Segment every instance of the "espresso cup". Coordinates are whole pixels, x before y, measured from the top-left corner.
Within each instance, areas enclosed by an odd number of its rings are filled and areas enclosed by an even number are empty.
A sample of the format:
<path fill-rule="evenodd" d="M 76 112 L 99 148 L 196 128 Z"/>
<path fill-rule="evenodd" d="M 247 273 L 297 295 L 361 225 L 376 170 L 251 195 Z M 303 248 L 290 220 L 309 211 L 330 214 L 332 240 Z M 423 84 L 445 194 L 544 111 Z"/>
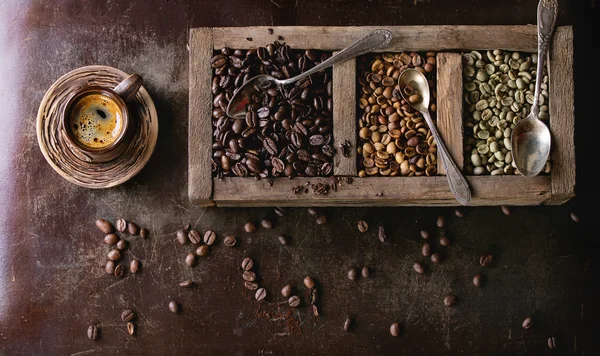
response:
<path fill-rule="evenodd" d="M 116 159 L 127 149 L 136 126 L 127 106 L 127 102 L 134 98 L 142 84 L 142 78 L 137 74 L 132 74 L 112 89 L 99 86 L 85 86 L 72 93 L 66 101 L 61 114 L 61 127 L 67 144 L 72 153 L 83 161 L 91 163 L 99 163 L 106 162 Z"/>

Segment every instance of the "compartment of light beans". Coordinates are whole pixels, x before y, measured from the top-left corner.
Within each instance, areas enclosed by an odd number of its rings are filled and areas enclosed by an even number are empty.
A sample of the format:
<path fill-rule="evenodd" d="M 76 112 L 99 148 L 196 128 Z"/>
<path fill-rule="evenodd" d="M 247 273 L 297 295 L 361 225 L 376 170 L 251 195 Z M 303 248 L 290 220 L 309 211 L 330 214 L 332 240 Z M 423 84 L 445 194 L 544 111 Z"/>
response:
<path fill-rule="evenodd" d="M 415 68 L 424 74 L 428 80 L 431 93 L 430 111 L 434 122 L 436 111 L 436 52 L 402 52 L 392 53 L 368 54 L 357 59 L 358 126 L 357 167 L 359 177 L 374 176 L 433 176 L 437 174 L 437 148 L 433 137 L 422 115 L 403 100 L 397 87 L 399 74 L 407 68 Z"/>
<path fill-rule="evenodd" d="M 464 139 L 465 173 L 471 175 L 509 175 L 518 174 L 511 152 L 511 134 L 517 122 L 529 114 L 533 103 L 536 79 L 537 54 L 498 50 L 466 52 L 462 54 L 464 95 Z M 548 124 L 549 111 L 548 77 L 544 69 L 539 100 L 539 118 Z M 544 173 L 549 173 L 551 168 L 549 160 L 544 169 Z"/>

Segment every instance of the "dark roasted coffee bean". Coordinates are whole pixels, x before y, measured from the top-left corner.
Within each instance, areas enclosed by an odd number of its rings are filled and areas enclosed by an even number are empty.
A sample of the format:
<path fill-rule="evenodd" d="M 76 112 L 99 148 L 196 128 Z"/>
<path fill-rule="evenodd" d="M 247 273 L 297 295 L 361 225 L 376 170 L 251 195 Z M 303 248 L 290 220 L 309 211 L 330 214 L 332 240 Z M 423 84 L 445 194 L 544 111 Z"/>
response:
<path fill-rule="evenodd" d="M 285 216 L 285 210 L 279 207 L 275 207 L 274 210 L 274 211 L 277 215 L 281 217 Z"/>
<path fill-rule="evenodd" d="M 555 337 L 549 337 L 547 341 L 548 347 L 551 349 L 556 349 L 557 345 L 556 346 L 556 341 Z"/>
<path fill-rule="evenodd" d="M 206 245 L 213 245 L 216 239 L 216 233 L 210 230 L 207 230 L 204 235 L 203 240 Z"/>
<path fill-rule="evenodd" d="M 445 224 L 445 220 L 444 216 L 441 215 L 437 217 L 436 224 L 439 228 L 443 228 Z"/>
<path fill-rule="evenodd" d="M 134 259 L 131 260 L 130 265 L 130 272 L 134 274 L 138 272 L 140 267 L 140 262 L 139 260 L 134 258 Z"/>
<path fill-rule="evenodd" d="M 278 241 L 283 245 L 287 245 L 287 239 L 285 235 L 279 235 L 278 237 Z"/>
<path fill-rule="evenodd" d="M 108 254 L 108 259 L 112 261 L 117 261 L 121 259 L 121 254 L 119 250 L 117 249 L 112 249 Z"/>
<path fill-rule="evenodd" d="M 431 247 L 428 243 L 424 243 L 422 247 L 422 251 L 421 251 L 423 256 L 428 257 L 431 255 Z"/>
<path fill-rule="evenodd" d="M 198 256 L 202 257 L 207 256 L 210 252 L 210 247 L 207 245 L 201 245 L 195 250 L 195 254 Z"/>
<path fill-rule="evenodd" d="M 256 280 L 256 274 L 252 271 L 244 271 L 243 274 L 243 279 L 246 281 L 252 282 Z"/>
<path fill-rule="evenodd" d="M 383 225 L 380 225 L 378 229 L 378 238 L 381 242 L 385 242 L 387 239 L 387 238 L 384 227 Z"/>
<path fill-rule="evenodd" d="M 178 230 L 176 233 L 176 237 L 178 242 L 181 244 L 185 244 L 189 241 L 188 239 L 188 235 L 185 230 Z"/>
<path fill-rule="evenodd" d="M 344 322 L 343 329 L 343 330 L 347 332 L 350 331 L 351 324 L 352 322 L 350 317 L 347 317 Z"/>
<path fill-rule="evenodd" d="M 313 278 L 309 276 L 306 276 L 304 279 L 304 284 L 308 289 L 312 289 L 316 286 L 315 285 Z"/>
<path fill-rule="evenodd" d="M 266 298 L 267 294 L 266 290 L 263 288 L 258 288 L 260 289 L 256 290 L 255 297 L 256 300 L 260 302 Z"/>
<path fill-rule="evenodd" d="M 420 274 L 423 274 L 425 271 L 423 265 L 419 262 L 414 262 L 413 267 L 414 271 Z"/>
<path fill-rule="evenodd" d="M 477 273 L 473 278 L 472 282 L 474 286 L 479 287 L 481 286 L 483 281 L 483 277 L 481 273 Z"/>
<path fill-rule="evenodd" d="M 351 268 L 347 273 L 348 279 L 353 280 L 351 281 L 356 281 L 358 277 L 358 272 L 356 268 Z"/>
<path fill-rule="evenodd" d="M 526 317 L 522 323 L 522 325 L 523 329 L 527 329 L 531 328 L 533 324 L 533 320 L 531 316 Z"/>
<path fill-rule="evenodd" d="M 317 134 L 318 135 L 313 135 L 309 137 L 309 143 L 314 146 L 321 146 L 324 144 L 325 140 L 324 136 Z"/>
<path fill-rule="evenodd" d="M 433 263 L 436 264 L 440 262 L 442 257 L 441 256 L 439 253 L 433 253 L 430 258 Z"/>
<path fill-rule="evenodd" d="M 179 303 L 175 301 L 170 301 L 168 305 L 169 310 L 173 313 L 177 313 L 179 312 L 181 307 Z"/>
<path fill-rule="evenodd" d="M 357 223 L 358 230 L 362 233 L 368 231 L 368 226 L 367 222 L 363 220 L 359 220 Z"/>
<path fill-rule="evenodd" d="M 138 235 L 139 231 L 139 228 L 137 224 L 133 222 L 128 222 L 127 225 L 127 232 L 131 235 Z"/>
<path fill-rule="evenodd" d="M 365 266 L 365 267 L 362 268 L 361 273 L 362 277 L 367 278 L 369 278 L 370 274 L 370 272 L 369 268 Z"/>
<path fill-rule="evenodd" d="M 251 233 L 256 231 L 256 226 L 251 222 L 249 222 L 244 225 L 244 229 L 247 233 Z"/>
<path fill-rule="evenodd" d="M 319 225 L 325 225 L 327 222 L 327 217 L 325 215 L 321 215 L 316 218 L 316 223 Z"/>
<path fill-rule="evenodd" d="M 221 54 L 214 56 L 211 60 L 211 64 L 213 68 L 219 68 L 223 66 L 227 63 L 227 58 L 225 55 Z"/>
<path fill-rule="evenodd" d="M 511 215 L 511 211 L 509 207 L 507 206 L 501 206 L 501 209 L 504 214 L 508 216 L 509 215 Z"/>
<path fill-rule="evenodd" d="M 196 262 L 196 255 L 192 253 L 190 253 L 186 256 L 185 261 L 186 265 L 190 267 L 194 266 Z"/>
<path fill-rule="evenodd" d="M 258 289 L 258 284 L 254 282 L 245 281 L 244 284 L 245 288 L 253 291 Z"/>
<path fill-rule="evenodd" d="M 308 214 L 314 216 L 318 215 L 318 213 L 317 209 L 313 208 L 308 208 Z"/>
<path fill-rule="evenodd" d="M 115 245 L 119 240 L 116 234 L 112 233 L 111 234 L 107 234 L 104 238 L 104 243 L 110 245 Z"/>
<path fill-rule="evenodd" d="M 443 301 L 445 306 L 449 307 L 454 305 L 456 303 L 457 299 L 457 298 L 455 295 L 451 294 L 445 297 Z"/>
<path fill-rule="evenodd" d="M 127 228 L 127 222 L 126 220 L 121 218 L 122 219 L 117 220 L 116 225 L 116 227 L 117 231 L 121 232 L 125 232 Z"/>
<path fill-rule="evenodd" d="M 398 323 L 393 323 L 390 327 L 390 334 L 395 337 L 399 336 L 400 331 L 400 327 Z"/>
<path fill-rule="evenodd" d="M 135 314 L 131 309 L 127 309 L 122 312 L 121 317 L 122 321 L 127 322 L 131 321 L 135 318 Z"/>
<path fill-rule="evenodd" d="M 200 243 L 201 239 L 201 235 L 200 234 L 197 230 L 193 229 L 189 231 L 188 236 L 189 241 L 193 244 L 197 244 Z"/>
<path fill-rule="evenodd" d="M 299 306 L 300 304 L 300 298 L 297 296 L 291 296 L 288 300 L 288 305 L 289 303 L 290 307 L 295 308 Z"/>
<path fill-rule="evenodd" d="M 580 221 L 579 215 L 573 212 L 570 213 L 570 217 L 575 223 L 579 223 Z"/>
<path fill-rule="evenodd" d="M 465 215 L 464 211 L 462 209 L 458 208 L 457 207 L 454 211 L 456 216 L 460 218 L 464 217 Z"/>
<path fill-rule="evenodd" d="M 126 326 L 129 335 L 133 336 L 135 332 L 135 324 L 131 322 L 128 322 Z"/>
<path fill-rule="evenodd" d="M 113 275 L 114 275 L 116 264 L 114 261 L 109 260 L 106 264 L 105 269 L 106 274 Z"/>
<path fill-rule="evenodd" d="M 93 325 L 92 325 L 90 326 L 89 326 L 87 331 L 87 335 L 90 340 L 95 340 L 98 338 L 99 334 L 99 330 L 97 326 Z"/>
<path fill-rule="evenodd" d="M 253 260 L 251 258 L 247 257 L 242 261 L 241 266 L 243 270 L 247 271 L 251 270 L 254 264 Z"/>
<path fill-rule="evenodd" d="M 446 247 L 450 245 L 450 241 L 446 236 L 442 236 L 441 238 L 440 236 L 440 240 L 439 242 L 441 246 L 445 246 Z"/>
<path fill-rule="evenodd" d="M 493 260 L 493 256 L 490 254 L 486 254 L 488 255 L 482 255 L 479 260 L 480 265 L 483 267 L 489 266 L 492 262 Z"/>
<path fill-rule="evenodd" d="M 266 229 L 272 229 L 273 227 L 273 223 L 268 219 L 263 219 L 261 222 L 261 226 Z"/>
<path fill-rule="evenodd" d="M 194 282 L 190 280 L 186 280 L 179 282 L 179 286 L 185 288 L 190 288 L 194 286 Z"/>
<path fill-rule="evenodd" d="M 146 228 L 142 228 L 140 231 L 140 236 L 144 239 L 148 238 L 149 236 L 149 230 Z"/>
<path fill-rule="evenodd" d="M 114 276 L 118 278 L 120 278 L 124 276 L 125 272 L 125 268 L 121 264 L 117 264 L 114 270 Z"/>
<path fill-rule="evenodd" d="M 284 286 L 281 291 L 282 296 L 287 298 L 291 296 L 293 288 L 291 284 L 288 284 Z"/>
<path fill-rule="evenodd" d="M 429 239 L 430 235 L 428 231 L 425 230 L 421 230 L 420 234 L 423 239 Z"/>
<path fill-rule="evenodd" d="M 97 228 L 101 230 L 103 233 L 108 234 L 112 233 L 115 231 L 114 227 L 111 223 L 104 219 L 98 219 L 95 223 Z"/>
<path fill-rule="evenodd" d="M 231 236 L 226 236 L 223 241 L 223 244 L 227 247 L 233 247 L 236 245 L 237 241 L 236 237 L 229 235 Z"/>
<path fill-rule="evenodd" d="M 118 250 L 122 250 L 126 249 L 127 245 L 127 241 L 123 239 L 121 239 L 116 243 L 116 247 Z"/>

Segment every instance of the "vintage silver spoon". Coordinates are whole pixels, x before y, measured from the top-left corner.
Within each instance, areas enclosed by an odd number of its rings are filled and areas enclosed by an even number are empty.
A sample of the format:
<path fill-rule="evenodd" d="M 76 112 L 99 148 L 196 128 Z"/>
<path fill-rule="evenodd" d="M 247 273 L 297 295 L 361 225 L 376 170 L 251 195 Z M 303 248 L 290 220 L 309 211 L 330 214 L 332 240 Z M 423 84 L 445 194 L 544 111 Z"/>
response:
<path fill-rule="evenodd" d="M 540 88 L 543 77 L 543 70 L 546 58 L 549 43 L 555 24 L 557 15 L 558 5 L 556 0 L 541 0 L 538 5 L 537 16 L 538 44 L 538 54 L 537 71 L 534 98 L 530 114 L 524 119 L 519 121 L 514 128 L 511 136 L 512 152 L 513 158 L 516 166 L 521 175 L 528 177 L 536 176 L 544 167 L 549 155 L 551 146 L 551 137 L 549 129 L 538 117 L 539 107 L 538 101 L 540 93 Z"/>
<path fill-rule="evenodd" d="M 409 105 L 422 114 L 435 140 L 439 159 L 441 159 L 447 172 L 446 173 L 450 189 L 455 196 L 456 200 L 463 205 L 467 205 L 471 199 L 471 192 L 468 183 L 449 154 L 445 145 L 431 118 L 429 111 L 430 91 L 426 77 L 416 69 L 408 69 L 402 72 L 398 80 L 398 88 L 403 98 Z M 420 101 L 410 97 L 415 94 L 420 95 Z"/>
<path fill-rule="evenodd" d="M 246 107 L 250 102 L 253 94 L 261 92 L 266 82 L 274 82 L 278 85 L 281 86 L 293 83 L 307 77 L 316 72 L 320 71 L 347 60 L 383 47 L 387 46 L 392 38 L 391 32 L 384 29 L 377 29 L 364 37 L 351 44 L 323 62 L 307 71 L 289 79 L 279 80 L 269 75 L 259 75 L 250 79 L 245 83 L 235 92 L 228 105 L 226 111 L 227 116 L 236 119 L 242 119 L 245 117 Z"/>

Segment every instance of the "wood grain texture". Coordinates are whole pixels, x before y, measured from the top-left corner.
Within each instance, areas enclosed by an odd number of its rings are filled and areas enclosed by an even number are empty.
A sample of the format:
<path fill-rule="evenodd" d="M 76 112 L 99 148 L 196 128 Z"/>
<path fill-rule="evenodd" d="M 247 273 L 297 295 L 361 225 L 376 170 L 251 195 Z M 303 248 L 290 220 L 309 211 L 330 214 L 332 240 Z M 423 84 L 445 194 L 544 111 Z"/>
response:
<path fill-rule="evenodd" d="M 212 145 L 211 115 L 212 109 L 211 77 L 212 73 L 211 62 L 213 47 L 213 38 L 212 29 L 208 28 L 191 29 L 189 43 L 190 47 L 189 66 L 189 112 L 188 143 L 188 194 L 190 201 L 194 204 L 204 206 L 215 205 L 211 199 L 213 190 L 211 161 Z"/>
<path fill-rule="evenodd" d="M 464 165 L 463 152 L 463 131 L 462 108 L 462 58 L 460 54 L 456 53 L 439 53 L 437 56 L 437 128 L 450 154 L 461 171 Z M 438 155 L 438 174 L 445 175 L 446 170 Z"/>
<path fill-rule="evenodd" d="M 328 195 L 315 195 L 310 189 L 308 193 L 293 194 L 292 187 L 299 185 L 331 182 L 328 178 L 293 179 L 281 178 L 274 179 L 272 187 L 267 181 L 241 178 L 227 178 L 221 181 L 215 181 L 213 197 L 217 206 L 460 206 L 449 189 L 446 177 L 439 176 L 435 177 L 378 177 L 354 178 L 352 184 L 343 183 L 336 192 L 330 191 Z M 467 180 L 475 193 L 469 205 L 539 205 L 551 196 L 550 177 L 544 176 L 529 178 L 518 176 L 470 176 Z"/>
<path fill-rule="evenodd" d="M 333 67 L 333 116 L 334 144 L 337 152 L 334 158 L 334 175 L 339 176 L 357 176 L 356 159 L 357 128 L 356 107 L 357 98 L 356 95 L 356 60 L 352 59 Z M 348 150 L 349 155 L 346 158 L 342 153 L 340 147 L 347 140 L 351 145 Z"/>
<path fill-rule="evenodd" d="M 573 34 L 572 27 L 558 27 L 554 35 L 549 57 L 549 113 L 550 127 L 553 138 L 551 155 L 552 169 L 551 173 L 552 181 L 552 198 L 546 204 L 556 205 L 564 203 L 575 195 L 576 171 L 576 164 L 574 140 L 574 128 L 575 124 L 574 111 L 574 88 L 573 65 Z"/>
<path fill-rule="evenodd" d="M 389 45 L 380 51 L 409 51 L 473 50 L 501 49 L 535 52 L 537 48 L 537 38 L 536 27 L 532 25 L 501 25 L 497 26 L 373 26 L 355 27 L 351 26 L 341 27 L 301 26 L 285 27 L 226 27 L 213 29 L 214 41 L 214 48 L 219 49 L 226 46 L 233 48 L 247 49 L 262 46 L 275 40 L 281 35 L 286 43 L 295 48 L 310 48 L 326 50 L 338 50 L 378 28 L 386 28 L 392 32 L 393 38 Z M 273 34 L 269 34 L 268 28 L 273 29 Z M 252 38 L 251 42 L 246 38 Z"/>

